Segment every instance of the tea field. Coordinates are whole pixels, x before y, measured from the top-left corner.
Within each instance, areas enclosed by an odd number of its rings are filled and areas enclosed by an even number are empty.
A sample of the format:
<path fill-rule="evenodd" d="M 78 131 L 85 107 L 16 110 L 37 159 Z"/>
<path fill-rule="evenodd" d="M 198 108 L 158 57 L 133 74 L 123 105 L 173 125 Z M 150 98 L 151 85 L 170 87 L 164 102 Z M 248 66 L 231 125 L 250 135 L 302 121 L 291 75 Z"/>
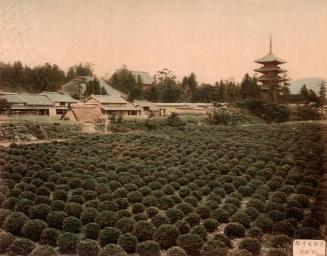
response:
<path fill-rule="evenodd" d="M 245 127 L 206 126 L 174 128 L 138 133 L 102 135 L 73 135 L 69 141 L 55 142 L 47 144 L 12 145 L 6 148 L 0 148 L 0 205 L 0 250 L 3 255 L 43 255 L 120 256 L 127 255 L 156 256 L 165 255 L 169 256 L 198 255 L 204 256 L 235 255 L 244 256 L 259 255 L 276 256 L 291 255 L 289 248 L 294 238 L 306 238 L 315 239 L 324 238 L 327 213 L 327 178 L 323 167 L 324 151 L 324 132 L 318 124 L 286 124 Z"/>

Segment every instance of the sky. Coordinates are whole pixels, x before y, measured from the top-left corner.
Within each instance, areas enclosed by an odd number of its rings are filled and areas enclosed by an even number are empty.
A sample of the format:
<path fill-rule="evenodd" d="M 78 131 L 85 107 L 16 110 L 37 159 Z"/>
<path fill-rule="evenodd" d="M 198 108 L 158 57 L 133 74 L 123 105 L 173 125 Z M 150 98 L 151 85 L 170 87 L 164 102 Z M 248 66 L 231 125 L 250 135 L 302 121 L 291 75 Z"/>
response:
<path fill-rule="evenodd" d="M 289 77 L 294 80 L 309 77 L 327 77 L 327 0 L 91 0 L 0 0 L 0 62 L 11 62 L 19 60 L 28 65 L 34 66 L 46 63 L 56 64 L 66 71 L 72 65 L 89 62 L 93 64 L 96 74 L 100 76 L 112 74 L 116 69 L 125 64 L 129 70 L 147 71 L 151 74 L 164 68 L 170 68 L 181 81 L 183 76 L 194 72 L 200 82 L 212 83 L 221 79 L 233 79 L 239 82 L 245 73 L 254 74 L 253 69 L 259 66 L 253 61 L 263 56 L 269 52 L 269 35 L 272 34 L 273 44 L 273 53 L 288 62 L 283 66 L 288 70 Z"/>

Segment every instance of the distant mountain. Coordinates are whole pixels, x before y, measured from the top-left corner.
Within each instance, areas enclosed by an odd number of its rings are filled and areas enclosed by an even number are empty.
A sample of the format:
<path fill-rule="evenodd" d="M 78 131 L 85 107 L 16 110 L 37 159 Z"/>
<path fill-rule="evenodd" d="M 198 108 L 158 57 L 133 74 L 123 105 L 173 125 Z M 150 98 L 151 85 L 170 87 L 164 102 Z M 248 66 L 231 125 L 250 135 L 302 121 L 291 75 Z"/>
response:
<path fill-rule="evenodd" d="M 306 84 L 308 89 L 312 89 L 314 92 L 318 93 L 319 91 L 319 86 L 322 80 L 324 80 L 323 78 L 319 78 L 315 77 L 317 78 L 308 78 L 300 79 L 292 81 L 291 82 L 290 88 L 291 94 L 298 94 L 300 91 L 301 87 L 305 84 Z"/>

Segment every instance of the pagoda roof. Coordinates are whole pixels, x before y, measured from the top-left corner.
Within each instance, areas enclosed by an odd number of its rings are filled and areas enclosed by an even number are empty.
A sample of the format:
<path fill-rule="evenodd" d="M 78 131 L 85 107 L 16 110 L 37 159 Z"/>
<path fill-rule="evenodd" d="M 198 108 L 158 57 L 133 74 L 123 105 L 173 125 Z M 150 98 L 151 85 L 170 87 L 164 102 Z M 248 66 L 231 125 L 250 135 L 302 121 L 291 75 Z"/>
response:
<path fill-rule="evenodd" d="M 266 67 L 264 66 L 257 69 L 254 69 L 254 71 L 259 72 L 263 72 L 261 73 L 265 72 L 274 71 L 281 73 L 282 72 L 286 72 L 286 70 L 284 69 L 282 69 L 278 67 Z"/>
<path fill-rule="evenodd" d="M 272 76 L 274 77 L 270 76 L 262 76 L 258 78 L 258 81 L 262 81 L 260 82 L 265 81 L 285 81 L 288 80 L 279 76 Z"/>
<path fill-rule="evenodd" d="M 287 62 L 283 60 L 276 56 L 274 53 L 270 52 L 268 54 L 261 58 L 256 60 L 255 62 L 258 63 L 262 64 L 267 63 L 271 63 L 273 62 L 278 63 L 280 64 L 285 63 Z"/>

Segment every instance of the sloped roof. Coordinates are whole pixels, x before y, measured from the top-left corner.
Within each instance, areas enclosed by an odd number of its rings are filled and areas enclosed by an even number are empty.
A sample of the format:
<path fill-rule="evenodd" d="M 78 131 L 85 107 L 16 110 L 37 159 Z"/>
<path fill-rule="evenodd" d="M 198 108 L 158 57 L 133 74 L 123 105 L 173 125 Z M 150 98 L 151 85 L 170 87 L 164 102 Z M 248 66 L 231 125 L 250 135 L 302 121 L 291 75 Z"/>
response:
<path fill-rule="evenodd" d="M 20 94 L 19 97 L 22 98 L 25 103 L 29 105 L 45 105 L 52 106 L 53 104 L 51 100 L 45 96 L 44 95 L 40 95 L 24 94 Z"/>
<path fill-rule="evenodd" d="M 25 103 L 21 97 L 18 96 L 20 95 L 14 94 L 5 94 L 1 96 L 1 97 L 6 99 L 8 103 L 19 103 L 23 104 Z"/>
<path fill-rule="evenodd" d="M 134 104 L 135 106 L 146 107 L 150 107 L 148 108 L 152 111 L 158 111 L 159 109 L 155 104 L 149 101 L 145 100 L 134 100 Z"/>
<path fill-rule="evenodd" d="M 106 93 L 113 96 L 121 97 L 125 97 L 127 96 L 123 93 L 114 88 L 103 80 L 104 79 L 98 79 L 98 81 L 101 87 L 106 88 L 104 89 L 108 92 Z"/>
<path fill-rule="evenodd" d="M 212 107 L 212 104 L 210 103 L 153 103 L 158 107 L 169 107 L 186 108 L 203 108 Z"/>
<path fill-rule="evenodd" d="M 119 111 L 139 111 L 143 110 L 139 107 L 132 105 L 134 104 L 128 103 L 130 104 L 126 104 L 122 106 L 102 106 L 102 109 L 110 111 L 116 111 L 114 110 Z"/>
<path fill-rule="evenodd" d="M 6 98 L 9 103 L 20 103 L 28 105 L 36 105 L 49 106 L 53 106 L 53 104 L 51 100 L 44 95 L 40 95 L 24 94 L 6 94 L 1 97 Z"/>
<path fill-rule="evenodd" d="M 70 96 L 71 95 L 55 92 L 44 91 L 39 95 L 44 95 L 49 98 L 52 102 L 60 102 L 75 103 L 79 101 L 75 99 Z"/>
<path fill-rule="evenodd" d="M 92 95 L 87 99 L 83 101 L 86 101 L 91 98 L 93 98 L 100 102 L 102 104 L 116 103 L 117 104 L 127 104 L 128 102 L 124 99 L 121 97 L 114 95 Z"/>
<path fill-rule="evenodd" d="M 103 119 L 103 117 L 99 108 L 95 106 L 91 105 L 83 104 L 76 103 L 78 104 L 72 104 L 68 110 L 62 115 L 61 119 L 62 119 L 68 114 L 66 113 L 72 112 L 77 121 L 88 123 L 92 123 L 95 122 L 100 119 Z"/>
<path fill-rule="evenodd" d="M 153 77 L 150 76 L 149 72 L 137 71 L 131 71 L 132 75 L 133 75 L 137 81 L 138 76 L 140 76 L 142 83 L 142 84 L 149 85 L 153 83 L 155 81 Z"/>
<path fill-rule="evenodd" d="M 276 56 L 274 53 L 271 52 L 269 53 L 263 57 L 255 61 L 255 62 L 260 63 L 265 63 L 274 62 L 282 64 L 282 63 L 286 63 L 287 62 L 283 60 Z"/>

